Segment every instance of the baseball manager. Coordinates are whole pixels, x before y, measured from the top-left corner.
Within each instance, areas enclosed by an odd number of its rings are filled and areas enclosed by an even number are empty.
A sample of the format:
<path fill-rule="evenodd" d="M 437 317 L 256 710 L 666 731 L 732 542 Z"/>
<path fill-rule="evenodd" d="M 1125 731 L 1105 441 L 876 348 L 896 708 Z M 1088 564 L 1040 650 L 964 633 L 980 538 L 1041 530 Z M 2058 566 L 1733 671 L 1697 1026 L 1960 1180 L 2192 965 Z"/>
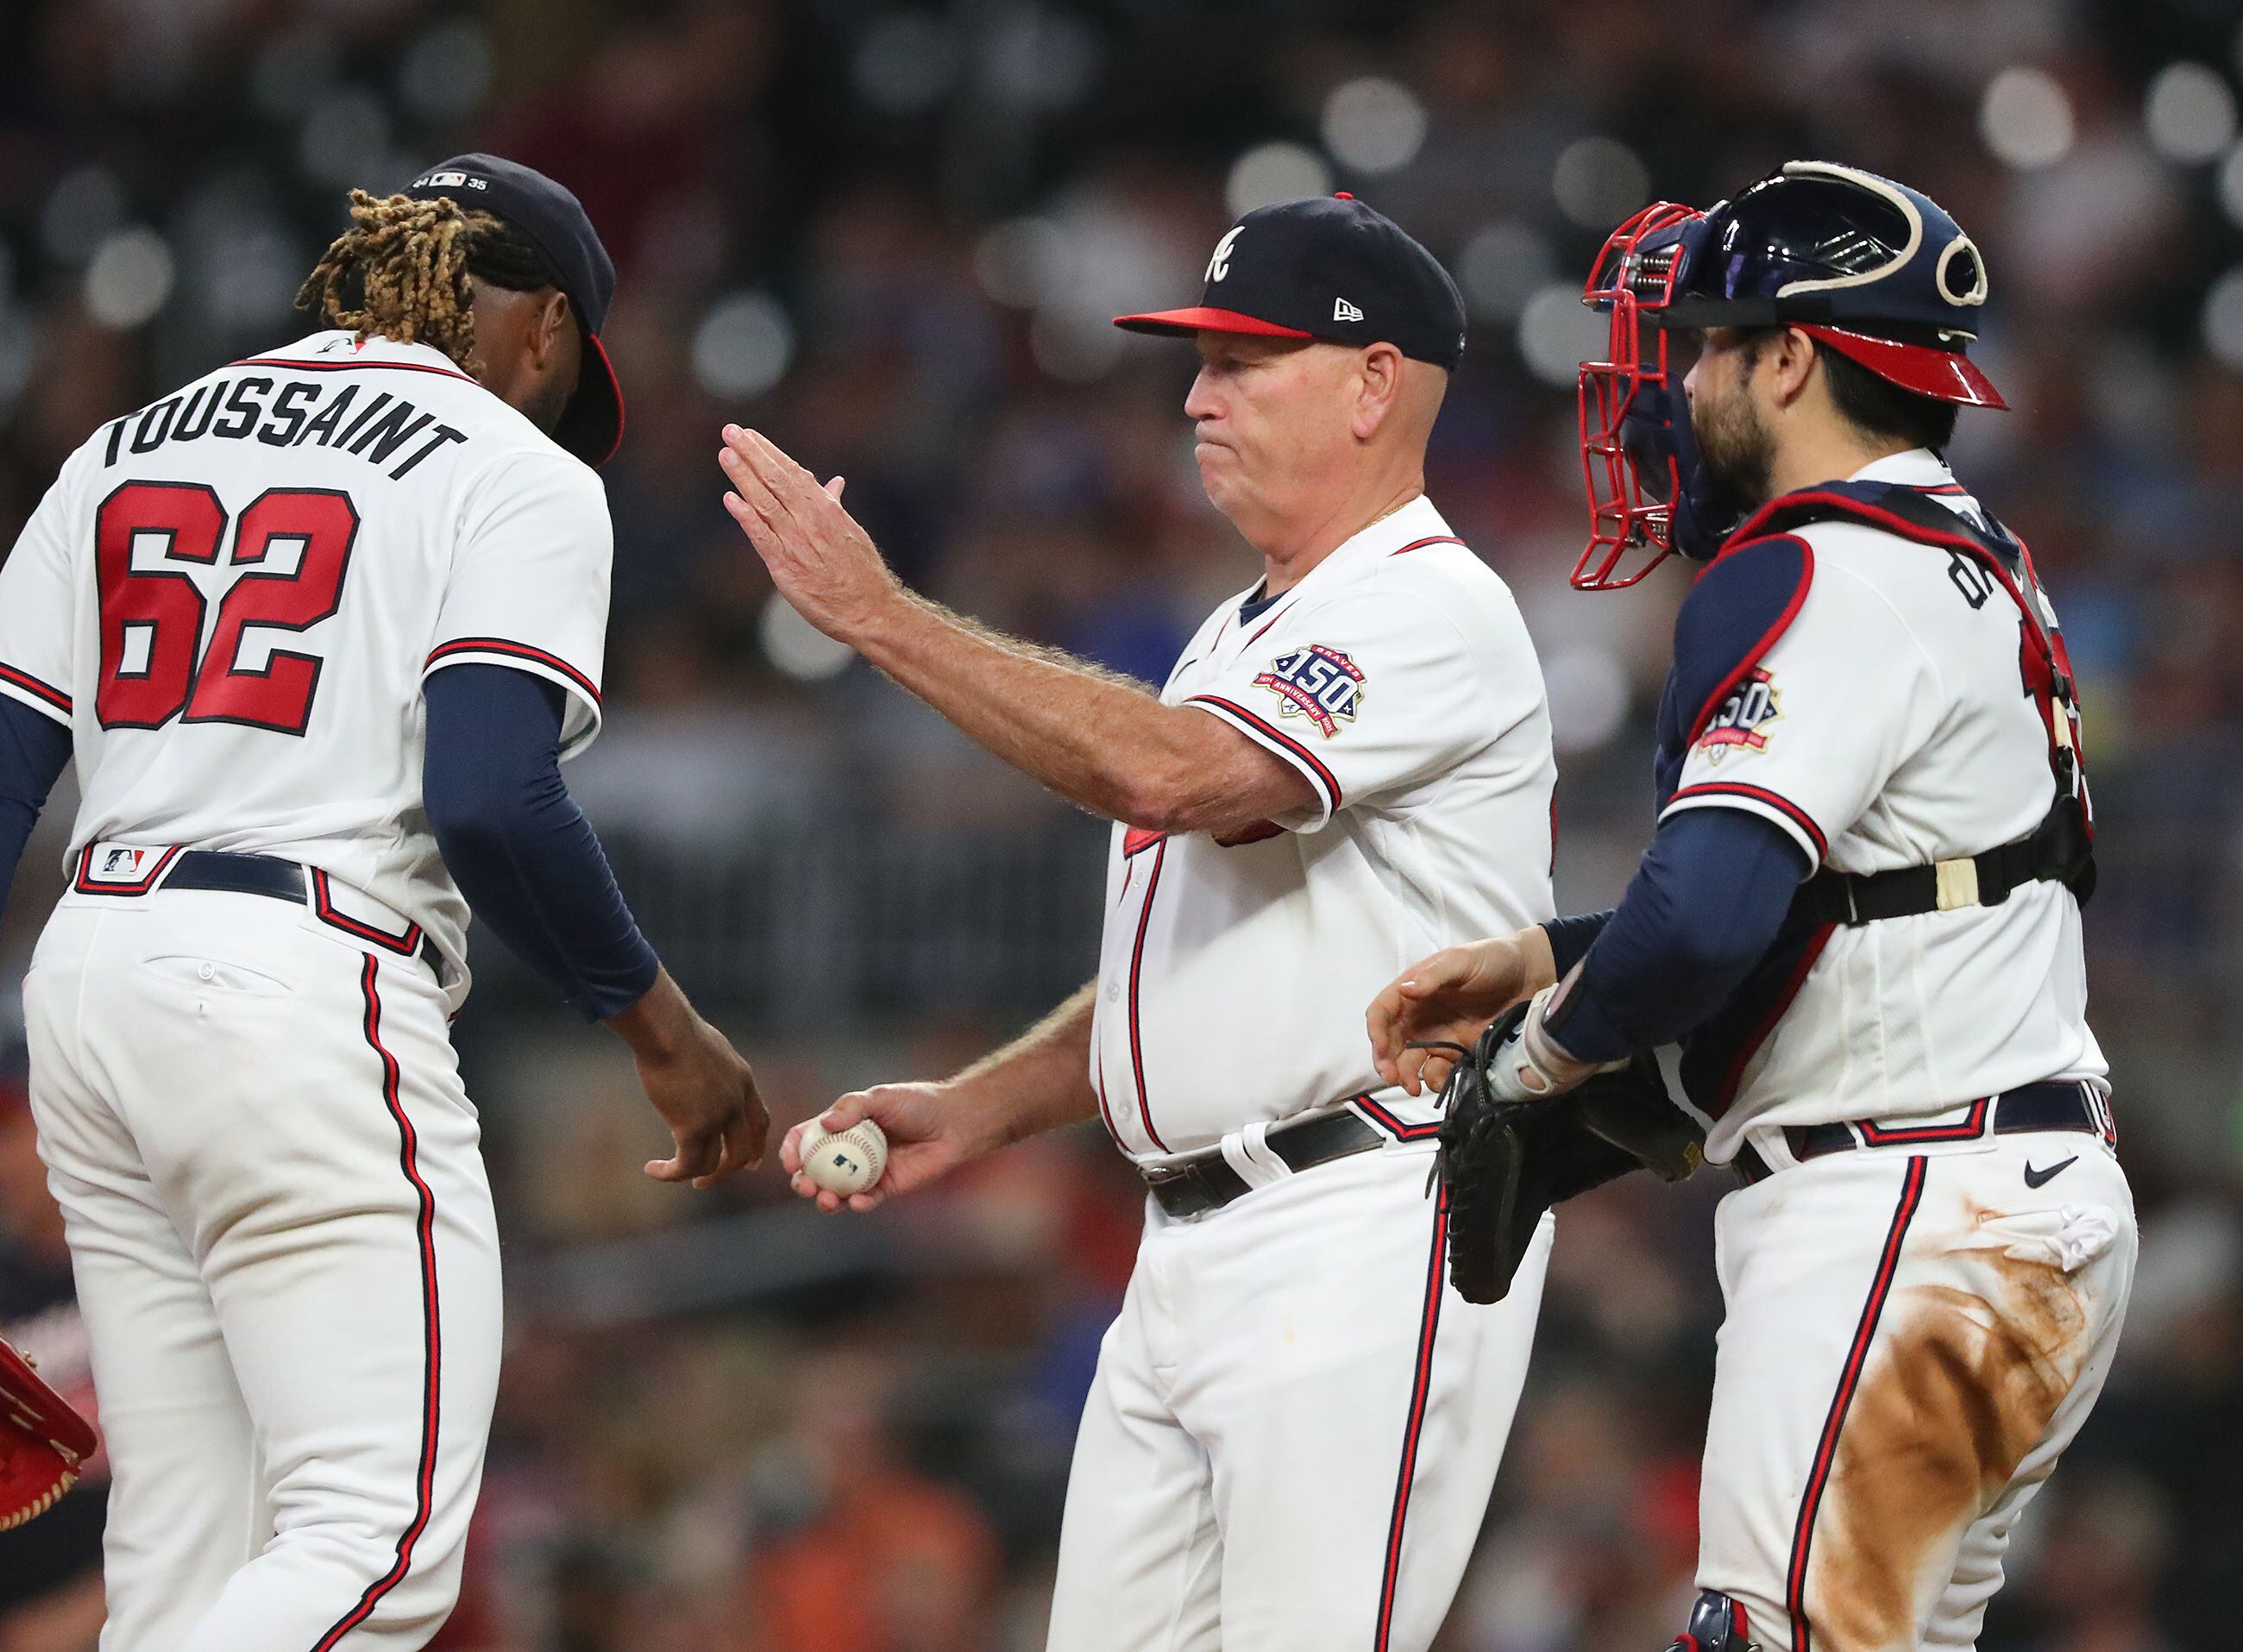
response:
<path fill-rule="evenodd" d="M 829 489 L 755 434 L 727 430 L 728 504 L 794 606 L 997 754 L 1113 825 L 1099 975 L 1014 1043 L 946 1080 L 884 1085 L 839 1101 L 825 1122 L 878 1121 L 895 1150 L 883 1179 L 848 1201 L 860 1210 L 1034 1132 L 1097 1117 L 1148 1182 L 1147 1231 L 1081 1424 L 1064 1523 L 1050 1643 L 1058 1649 L 1425 1648 L 1440 1626 L 1476 1537 L 1524 1375 L 1550 1241 L 1545 1226 L 1505 1304 L 1472 1307 L 1444 1283 L 1445 1204 L 1426 1197 L 1433 1109 L 1379 1080 L 1360 1029 L 1360 1006 L 1386 977 L 1429 949 L 1548 916 L 1553 761 L 1541 674 L 1512 597 L 1425 496 L 1424 451 L 1464 340 L 1458 290 L 1433 258 L 1388 219 L 1346 196 L 1273 206 L 1246 215 L 1214 248 L 1199 306 L 1119 319 L 1124 327 L 1195 339 L 1201 367 L 1185 404 L 1207 496 L 1262 557 L 1262 578 L 1207 617 L 1160 692 L 979 627 L 903 589 Z"/>

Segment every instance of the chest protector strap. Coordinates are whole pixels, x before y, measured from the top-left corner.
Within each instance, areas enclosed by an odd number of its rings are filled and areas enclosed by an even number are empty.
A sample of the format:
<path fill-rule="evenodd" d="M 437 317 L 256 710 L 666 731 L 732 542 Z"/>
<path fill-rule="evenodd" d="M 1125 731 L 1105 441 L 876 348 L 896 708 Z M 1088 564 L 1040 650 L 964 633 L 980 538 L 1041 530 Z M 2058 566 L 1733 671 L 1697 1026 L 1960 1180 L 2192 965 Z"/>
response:
<path fill-rule="evenodd" d="M 2077 740 L 2078 699 L 2067 654 L 2048 617 L 2028 551 L 2000 523 L 1978 524 L 1911 488 L 1887 483 L 1834 483 L 1783 496 L 1760 512 L 1734 536 L 1738 543 L 1830 519 L 1856 522 L 1969 560 L 2013 602 L 2022 618 L 2028 691 L 2042 700 L 2054 796 L 2040 824 L 2027 836 L 1968 857 L 1869 874 L 1847 874 L 1825 867 L 1802 885 L 1796 907 L 1820 922 L 1851 926 L 1896 917 L 2003 903 L 2018 886 L 2038 880 L 2063 883 L 2085 907 L 2096 881 L 2091 811 Z"/>

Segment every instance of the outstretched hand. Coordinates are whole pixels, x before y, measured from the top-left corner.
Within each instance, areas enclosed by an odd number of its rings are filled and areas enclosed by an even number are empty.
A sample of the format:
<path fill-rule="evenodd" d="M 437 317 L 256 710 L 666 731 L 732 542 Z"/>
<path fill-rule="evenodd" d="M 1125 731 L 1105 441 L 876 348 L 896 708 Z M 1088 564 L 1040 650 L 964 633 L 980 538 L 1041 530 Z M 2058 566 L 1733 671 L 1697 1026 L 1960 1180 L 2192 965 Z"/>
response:
<path fill-rule="evenodd" d="M 669 1159 L 648 1162 L 644 1171 L 656 1179 L 706 1188 L 739 1170 L 753 1168 L 764 1155 L 770 1122 L 751 1069 L 723 1034 L 699 1016 L 665 968 L 645 995 L 608 1022 L 630 1045 L 645 1096 L 670 1129 L 676 1151 Z"/>
<path fill-rule="evenodd" d="M 1490 1022 L 1546 984 L 1549 965 L 1546 941 L 1538 958 L 1532 941 L 1544 932 L 1536 928 L 1445 949 L 1415 963 L 1379 993 L 1366 1010 L 1366 1026 L 1376 1068 L 1382 1078 L 1414 1096 L 1445 1087 L 1455 1058 L 1449 1051 L 1409 1047 L 1413 1044 L 1444 1043 L 1470 1047 Z"/>
<path fill-rule="evenodd" d="M 762 435 L 728 423 L 718 462 L 733 489 L 723 502 L 763 560 L 781 595 L 811 624 L 834 639 L 853 644 L 869 623 L 901 594 L 901 587 L 867 533 L 841 504 L 844 480 L 838 476 L 824 485 Z"/>

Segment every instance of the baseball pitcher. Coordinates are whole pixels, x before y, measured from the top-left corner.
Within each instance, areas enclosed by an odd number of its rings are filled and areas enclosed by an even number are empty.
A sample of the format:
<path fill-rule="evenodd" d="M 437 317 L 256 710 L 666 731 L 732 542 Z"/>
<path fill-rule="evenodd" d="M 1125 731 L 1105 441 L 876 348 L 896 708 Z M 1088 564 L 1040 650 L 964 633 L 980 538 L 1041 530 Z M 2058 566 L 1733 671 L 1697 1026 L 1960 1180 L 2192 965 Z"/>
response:
<path fill-rule="evenodd" d="M 555 766 L 597 732 L 611 538 L 596 464 L 620 435 L 623 402 L 599 341 L 614 272 L 574 195 L 526 167 L 469 154 L 381 201 L 362 194 L 303 294 L 331 327 L 212 374 L 98 431 L 68 460 L 0 571 L 0 887 L 54 781 L 73 758 L 84 799 L 70 839 L 68 888 L 41 936 L 24 988 L 34 1113 L 71 1250 L 115 1478 L 106 1535 L 107 1652 L 299 1652 L 423 1644 L 452 1608 L 500 1361 L 500 1267 L 490 1197 L 447 1024 L 466 995 L 468 906 L 585 1012 L 623 1035 L 677 1149 L 653 1173 L 703 1183 L 757 1157 L 767 1124 L 745 1063 L 690 1009 L 638 932 Z"/>

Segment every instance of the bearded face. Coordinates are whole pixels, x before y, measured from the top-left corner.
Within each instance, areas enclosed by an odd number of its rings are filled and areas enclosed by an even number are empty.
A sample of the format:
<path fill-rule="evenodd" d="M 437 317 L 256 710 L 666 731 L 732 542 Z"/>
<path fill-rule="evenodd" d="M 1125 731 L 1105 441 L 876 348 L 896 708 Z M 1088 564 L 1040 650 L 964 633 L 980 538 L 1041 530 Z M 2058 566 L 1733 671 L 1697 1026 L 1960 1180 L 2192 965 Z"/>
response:
<path fill-rule="evenodd" d="M 1703 354 L 1689 379 L 1692 428 L 1699 455 L 1721 503 L 1744 512 L 1757 509 L 1772 496 L 1775 439 L 1748 388 L 1759 362 L 1761 338 L 1741 341 L 1721 339 L 1722 329 L 1708 335 Z"/>

